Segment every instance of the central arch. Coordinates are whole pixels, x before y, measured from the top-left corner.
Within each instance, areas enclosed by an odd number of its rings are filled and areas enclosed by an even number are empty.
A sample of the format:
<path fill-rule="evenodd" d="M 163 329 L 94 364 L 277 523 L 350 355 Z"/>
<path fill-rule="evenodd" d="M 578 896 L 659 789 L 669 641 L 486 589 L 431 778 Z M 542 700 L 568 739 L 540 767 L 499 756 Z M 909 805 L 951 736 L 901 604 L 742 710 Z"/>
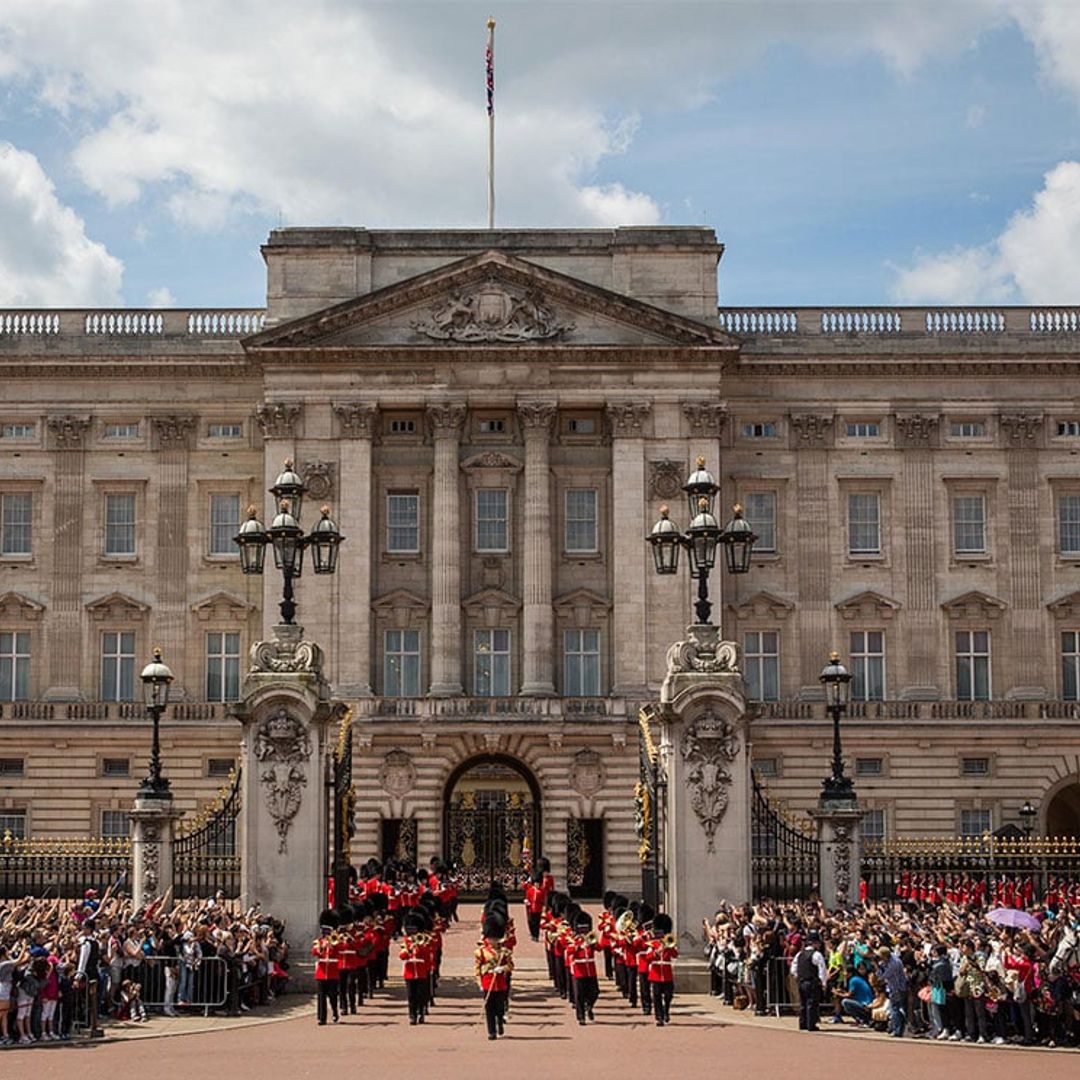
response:
<path fill-rule="evenodd" d="M 1044 832 L 1049 837 L 1080 837 L 1080 783 L 1075 777 L 1058 789 L 1046 803 Z"/>
<path fill-rule="evenodd" d="M 491 881 L 498 881 L 511 891 L 521 890 L 540 853 L 541 831 L 541 791 L 535 776 L 521 761 L 503 754 L 482 754 L 466 759 L 450 775 L 444 788 L 444 850 L 459 877 L 462 893 L 469 895 L 485 894 Z"/>

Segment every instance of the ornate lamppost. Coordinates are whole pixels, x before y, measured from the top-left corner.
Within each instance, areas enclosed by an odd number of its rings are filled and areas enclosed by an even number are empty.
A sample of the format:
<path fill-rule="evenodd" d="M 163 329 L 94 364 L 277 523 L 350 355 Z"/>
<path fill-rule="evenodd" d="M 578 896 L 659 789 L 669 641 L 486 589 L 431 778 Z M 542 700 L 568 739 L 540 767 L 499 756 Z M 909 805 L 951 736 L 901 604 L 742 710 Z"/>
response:
<path fill-rule="evenodd" d="M 838 653 L 833 651 L 819 678 L 825 690 L 826 708 L 833 722 L 833 747 L 832 774 L 823 781 L 822 800 L 830 802 L 850 802 L 855 799 L 853 781 L 844 774 L 840 728 L 840 718 L 847 708 L 850 690 L 851 674 L 842 664 Z"/>
<path fill-rule="evenodd" d="M 305 534 L 300 524 L 303 497 L 307 489 L 301 478 L 294 470 L 292 461 L 288 460 L 269 492 L 274 495 L 278 511 L 269 529 L 264 529 L 257 516 L 255 507 L 249 507 L 248 517 L 233 540 L 240 548 L 241 569 L 246 574 L 263 574 L 266 544 L 272 545 L 275 566 L 283 575 L 283 589 L 280 611 L 284 625 L 294 625 L 296 610 L 292 583 L 301 576 L 305 549 L 311 548 L 313 569 L 316 574 L 333 574 L 336 569 L 339 546 L 345 538 L 340 534 L 327 506 L 321 508 L 321 517 L 309 534 Z"/>
<path fill-rule="evenodd" d="M 699 582 L 694 614 L 699 625 L 711 625 L 711 603 L 709 599 L 708 580 L 716 562 L 717 547 L 722 545 L 728 572 L 736 574 L 748 572 L 754 543 L 757 537 L 743 517 L 741 508 L 737 503 L 733 509 L 733 517 L 722 530 L 713 512 L 715 499 L 720 489 L 711 475 L 705 468 L 705 459 L 699 456 L 695 470 L 681 489 L 686 493 L 691 520 L 685 534 L 669 518 L 668 506 L 661 506 L 661 516 L 646 539 L 652 546 L 656 572 L 663 575 L 677 573 L 680 548 L 687 549 L 691 578 Z"/>
<path fill-rule="evenodd" d="M 144 689 L 144 699 L 152 724 L 152 743 L 149 770 L 138 791 L 138 798 L 171 799 L 170 785 L 168 779 L 162 776 L 159 730 L 161 716 L 167 704 L 169 687 L 173 681 L 173 673 L 162 660 L 161 648 L 155 647 L 152 661 L 144 667 L 140 676 Z"/>

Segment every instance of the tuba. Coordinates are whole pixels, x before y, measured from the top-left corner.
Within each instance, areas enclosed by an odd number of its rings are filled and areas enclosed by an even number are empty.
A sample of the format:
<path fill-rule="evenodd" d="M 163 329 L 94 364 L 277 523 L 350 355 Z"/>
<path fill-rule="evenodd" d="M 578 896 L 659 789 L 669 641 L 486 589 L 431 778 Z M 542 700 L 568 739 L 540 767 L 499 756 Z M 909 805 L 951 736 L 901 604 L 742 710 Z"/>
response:
<path fill-rule="evenodd" d="M 636 928 L 636 923 L 633 914 L 629 909 L 617 918 L 615 926 L 616 931 L 624 936 L 633 932 Z"/>

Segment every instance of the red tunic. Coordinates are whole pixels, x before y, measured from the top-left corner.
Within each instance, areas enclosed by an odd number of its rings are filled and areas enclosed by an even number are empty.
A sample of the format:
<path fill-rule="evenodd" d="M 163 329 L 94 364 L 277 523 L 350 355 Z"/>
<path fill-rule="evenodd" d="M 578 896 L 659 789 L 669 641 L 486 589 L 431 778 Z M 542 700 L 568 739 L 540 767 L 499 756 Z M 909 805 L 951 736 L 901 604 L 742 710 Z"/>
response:
<path fill-rule="evenodd" d="M 573 978 L 577 979 L 596 976 L 595 953 L 595 945 L 580 938 L 575 938 L 569 943 L 565 956 L 567 966 Z"/>
<path fill-rule="evenodd" d="M 403 962 L 403 978 L 407 981 L 429 978 L 430 966 L 426 945 L 407 936 L 403 940 L 400 952 L 400 957 Z"/>
<path fill-rule="evenodd" d="M 648 978 L 651 983 L 673 983 L 673 962 L 679 955 L 677 946 L 667 945 L 660 941 L 653 941 L 648 951 Z"/>
<path fill-rule="evenodd" d="M 342 946 L 339 941 L 332 942 L 329 937 L 321 937 L 314 942 L 311 952 L 312 956 L 316 958 L 315 973 L 317 981 L 337 981 L 339 974 Z"/>
<path fill-rule="evenodd" d="M 514 966 L 509 951 L 492 944 L 489 940 L 485 939 L 475 953 L 475 970 L 482 990 L 486 993 L 504 991 L 508 988 L 507 976 Z"/>

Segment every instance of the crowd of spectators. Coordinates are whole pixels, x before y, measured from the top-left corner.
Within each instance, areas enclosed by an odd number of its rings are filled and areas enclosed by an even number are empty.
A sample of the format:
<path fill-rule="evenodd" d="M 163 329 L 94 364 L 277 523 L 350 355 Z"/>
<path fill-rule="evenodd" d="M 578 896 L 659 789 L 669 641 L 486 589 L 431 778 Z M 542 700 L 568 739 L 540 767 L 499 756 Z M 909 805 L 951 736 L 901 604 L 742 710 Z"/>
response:
<path fill-rule="evenodd" d="M 0 1046 L 64 1040 L 101 1020 L 146 1022 L 153 1012 L 175 1017 L 182 1010 L 243 1012 L 273 1000 L 287 985 L 289 963 L 284 924 L 253 907 L 243 912 L 219 893 L 210 899 L 174 901 L 168 893 L 136 911 L 129 896 L 108 889 L 101 897 L 91 888 L 81 901 L 29 897 L 0 903 Z"/>
<path fill-rule="evenodd" d="M 733 1007 L 761 1013 L 800 1009 L 800 955 L 804 949 L 817 1000 L 811 1023 L 803 1009 L 800 1026 L 816 1027 L 818 1002 L 823 1021 L 942 1041 L 1059 1046 L 1080 1046 L 1080 908 L 1069 902 L 1031 905 L 1031 930 L 998 925 L 992 912 L 982 906 L 941 901 L 932 905 L 913 900 L 861 904 L 850 910 L 831 911 L 815 901 L 724 905 L 704 924 L 705 946 L 712 973 L 712 991 Z"/>

